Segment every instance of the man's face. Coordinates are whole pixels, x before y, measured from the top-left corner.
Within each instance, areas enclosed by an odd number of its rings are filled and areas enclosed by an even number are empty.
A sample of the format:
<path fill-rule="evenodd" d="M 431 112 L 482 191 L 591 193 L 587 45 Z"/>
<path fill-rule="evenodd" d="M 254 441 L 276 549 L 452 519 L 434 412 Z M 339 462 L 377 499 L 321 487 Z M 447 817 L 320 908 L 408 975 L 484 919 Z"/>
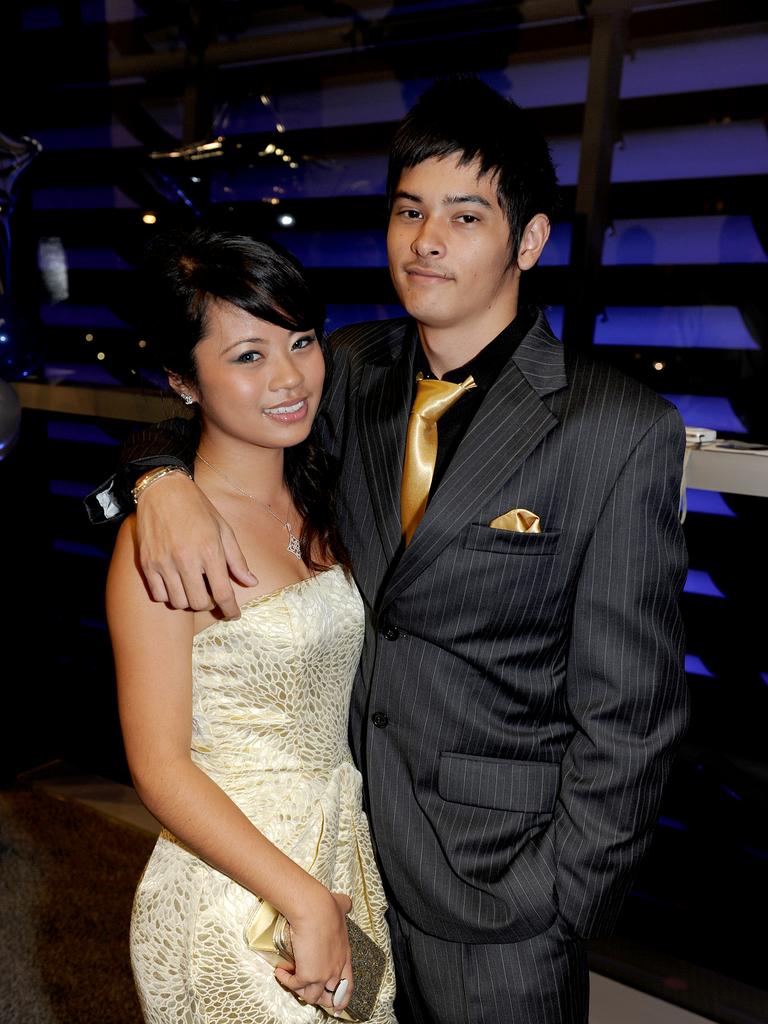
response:
<path fill-rule="evenodd" d="M 493 177 L 480 175 L 477 161 L 460 167 L 458 155 L 439 159 L 431 158 L 403 172 L 394 195 L 387 236 L 388 257 L 391 276 L 401 302 L 410 315 L 426 327 L 438 331 L 466 330 L 469 341 L 481 334 L 490 341 L 516 316 L 520 269 L 509 265 L 509 225 L 499 203 Z"/>

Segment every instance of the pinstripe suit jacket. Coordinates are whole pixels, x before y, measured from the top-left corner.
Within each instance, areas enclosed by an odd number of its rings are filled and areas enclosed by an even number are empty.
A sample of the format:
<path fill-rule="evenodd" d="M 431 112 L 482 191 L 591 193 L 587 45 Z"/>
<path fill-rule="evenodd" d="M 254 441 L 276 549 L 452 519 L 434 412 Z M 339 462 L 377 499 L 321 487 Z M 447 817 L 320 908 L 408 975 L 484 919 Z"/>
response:
<path fill-rule="evenodd" d="M 611 924 L 654 824 L 672 752 L 684 728 L 687 707 L 678 598 L 687 562 L 677 512 L 685 433 L 675 408 L 645 387 L 584 356 L 566 353 L 541 315 L 483 401 L 409 545 L 399 559 L 399 491 L 411 392 L 414 334 L 409 319 L 361 324 L 336 331 L 330 412 L 342 465 L 339 518 L 356 577 L 369 611 L 368 636 L 353 695 L 350 732 L 354 753 L 366 779 L 368 807 L 380 861 L 392 900 L 423 930 L 445 939 L 472 942 L 518 941 L 549 928 L 558 914 L 575 934 L 589 936 Z M 517 506 L 541 516 L 541 534 L 519 534 L 490 528 L 489 521 Z"/>

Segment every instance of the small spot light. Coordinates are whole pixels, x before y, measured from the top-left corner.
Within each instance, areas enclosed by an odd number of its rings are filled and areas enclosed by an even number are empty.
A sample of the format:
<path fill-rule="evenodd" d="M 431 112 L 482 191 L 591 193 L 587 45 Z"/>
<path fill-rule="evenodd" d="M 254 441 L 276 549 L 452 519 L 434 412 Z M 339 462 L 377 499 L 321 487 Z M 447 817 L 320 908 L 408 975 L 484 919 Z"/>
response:
<path fill-rule="evenodd" d="M 4 344 L 7 343 L 8 339 L 8 335 L 4 333 L 0 333 L 0 344 Z"/>
<path fill-rule="evenodd" d="M 286 227 L 291 227 L 295 225 L 295 217 L 290 214 L 286 213 L 282 214 L 278 217 L 278 222 L 281 226 Z"/>
<path fill-rule="evenodd" d="M 289 165 L 290 169 L 297 169 L 299 165 L 296 161 L 291 161 Z"/>
<path fill-rule="evenodd" d="M 143 223 L 150 225 L 154 225 L 157 221 L 157 217 L 155 213 L 148 211 L 143 214 L 142 219 Z"/>
<path fill-rule="evenodd" d="M 91 333 L 86 333 L 85 338 L 85 342 L 90 342 L 94 340 L 94 335 Z"/>
<path fill-rule="evenodd" d="M 269 105 L 270 101 L 269 96 L 265 95 L 266 94 L 261 94 L 260 99 L 262 104 L 266 106 Z"/>
<path fill-rule="evenodd" d="M 106 357 L 104 352 L 98 352 L 96 358 L 101 361 L 103 361 Z"/>
<path fill-rule="evenodd" d="M 263 152 L 267 155 L 271 154 L 275 152 L 275 146 L 273 143 L 269 143 L 265 148 Z"/>
<path fill-rule="evenodd" d="M 285 162 L 290 162 L 291 158 L 288 154 L 284 154 L 281 159 Z"/>
<path fill-rule="evenodd" d="M 280 156 L 284 155 L 284 150 L 281 148 L 275 148 L 274 151 L 275 155 Z"/>
<path fill-rule="evenodd" d="M 656 361 L 652 364 L 655 371 L 662 371 L 666 366 L 665 362 L 661 361 Z"/>
<path fill-rule="evenodd" d="M 280 201 L 280 199 L 276 197 L 272 197 L 269 201 L 271 205 L 278 205 Z"/>
<path fill-rule="evenodd" d="M 284 133 L 285 131 L 285 126 L 281 123 L 277 122 L 279 123 L 276 123 L 275 128 L 278 133 Z"/>
<path fill-rule="evenodd" d="M 138 342 L 138 347 L 142 349 L 146 348 L 147 344 L 146 340 L 142 339 L 141 338 Z"/>

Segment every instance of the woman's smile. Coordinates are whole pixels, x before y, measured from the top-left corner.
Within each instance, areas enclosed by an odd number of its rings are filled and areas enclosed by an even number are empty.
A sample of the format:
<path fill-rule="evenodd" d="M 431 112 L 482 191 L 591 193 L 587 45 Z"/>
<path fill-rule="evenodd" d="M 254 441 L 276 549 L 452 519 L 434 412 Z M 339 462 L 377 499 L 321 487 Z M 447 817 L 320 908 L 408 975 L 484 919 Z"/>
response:
<path fill-rule="evenodd" d="M 285 404 L 263 409 L 264 414 L 285 423 L 292 423 L 297 422 L 305 418 L 308 413 L 308 404 L 307 399 L 302 399 L 290 404 Z"/>

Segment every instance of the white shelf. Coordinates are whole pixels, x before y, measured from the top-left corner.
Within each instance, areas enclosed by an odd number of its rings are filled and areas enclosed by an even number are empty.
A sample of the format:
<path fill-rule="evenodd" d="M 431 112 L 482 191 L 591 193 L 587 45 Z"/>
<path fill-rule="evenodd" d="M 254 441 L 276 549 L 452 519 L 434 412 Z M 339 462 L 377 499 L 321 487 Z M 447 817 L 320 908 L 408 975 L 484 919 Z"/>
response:
<path fill-rule="evenodd" d="M 685 477 L 686 488 L 708 490 L 729 493 L 768 497 L 768 450 L 764 451 L 727 449 L 718 447 L 719 441 L 688 450 Z"/>

